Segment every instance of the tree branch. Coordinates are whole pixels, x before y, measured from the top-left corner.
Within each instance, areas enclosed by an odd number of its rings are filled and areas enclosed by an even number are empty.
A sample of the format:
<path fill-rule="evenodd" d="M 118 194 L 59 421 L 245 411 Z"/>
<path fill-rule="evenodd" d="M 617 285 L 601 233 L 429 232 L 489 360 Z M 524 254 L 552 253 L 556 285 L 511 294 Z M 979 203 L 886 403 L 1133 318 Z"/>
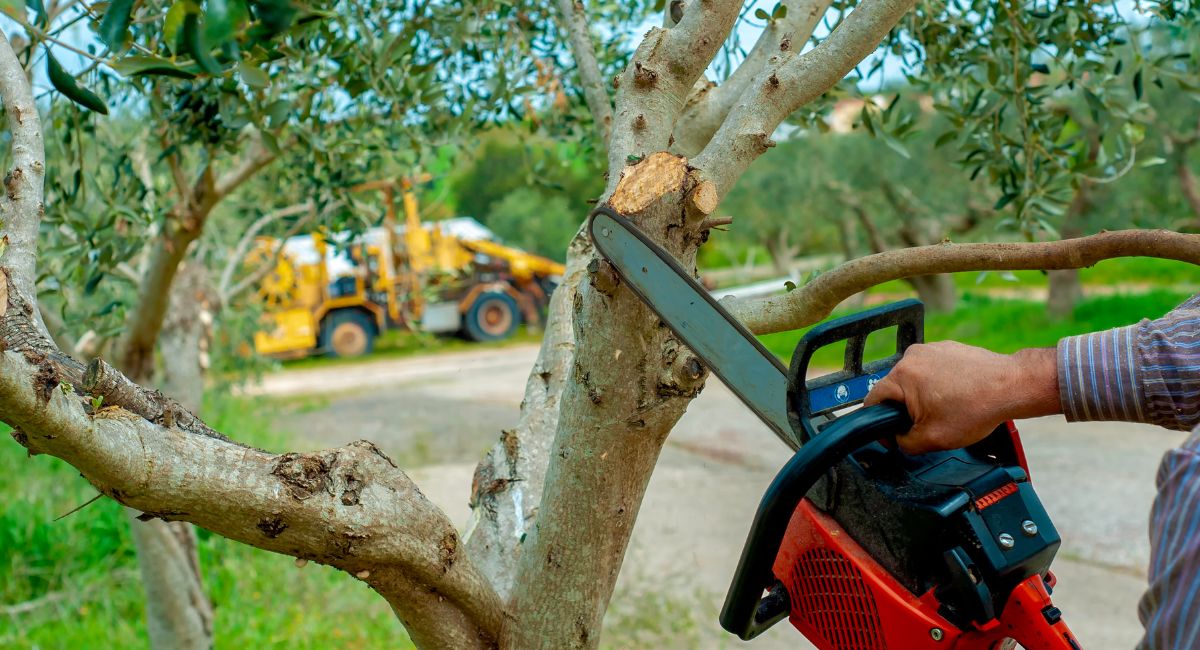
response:
<path fill-rule="evenodd" d="M 40 121 L 28 78 L 5 35 L 0 32 L 0 93 L 12 137 L 11 150 L 12 166 L 4 179 L 5 192 L 0 197 L 0 233 L 0 258 L 11 270 L 11 277 L 16 290 L 28 301 L 36 301 L 36 264 L 38 235 L 44 208 L 45 151 Z M 40 314 L 34 312 L 33 323 L 45 333 L 45 327 Z"/>
<path fill-rule="evenodd" d="M 235 246 L 221 274 L 218 284 L 218 293 L 222 303 L 226 303 L 230 297 L 234 296 L 238 292 L 230 292 L 234 274 L 244 261 L 260 232 L 268 225 L 277 220 L 314 210 L 314 203 L 310 200 L 302 203 L 295 204 L 263 215 L 248 228 Z M 311 222 L 311 218 L 299 221 Z"/>
<path fill-rule="evenodd" d="M 940 244 L 888 251 L 856 259 L 818 276 L 806 285 L 783 295 L 757 299 L 723 300 L 722 304 L 752 332 L 764 334 L 800 328 L 816 323 L 828 316 L 843 300 L 869 288 L 888 281 L 926 275 L 971 271 L 1006 270 L 1057 270 L 1089 267 L 1102 260 L 1120 257 L 1141 256 L 1175 260 L 1200 265 L 1200 236 L 1161 230 L 1121 230 L 1074 239 L 1040 243 L 1018 243 Z"/>
<path fill-rule="evenodd" d="M 613 117 L 613 111 L 606 84 L 598 64 L 584 5 L 581 0 L 556 0 L 562 28 L 567 34 L 570 40 L 571 51 L 577 67 L 584 96 L 602 142 L 607 144 L 610 139 Z"/>
<path fill-rule="evenodd" d="M 788 9 L 783 18 L 769 22 L 746 57 L 728 79 L 718 86 L 709 86 L 692 96 L 674 129 L 675 144 L 673 151 L 689 157 L 697 155 L 711 139 L 734 106 L 739 102 L 757 74 L 766 66 L 771 58 L 780 52 L 801 51 L 830 5 L 832 0 L 784 0 L 782 4 Z"/>
<path fill-rule="evenodd" d="M 388 601 L 420 648 L 494 648 L 502 622 L 502 603 L 462 551 L 454 526 L 378 448 L 365 440 L 334 450 L 277 455 L 233 443 L 221 436 L 200 435 L 179 427 L 181 421 L 154 424 L 121 405 L 123 391 L 112 392 L 115 401 L 94 409 L 89 398 L 75 392 L 83 387 L 81 365 L 57 351 L 51 342 L 30 328 L 33 307 L 16 292 L 6 290 L 0 300 L 0 412 L 14 429 L 12 436 L 33 454 L 48 453 L 71 463 L 101 492 L 152 517 L 192 522 L 221 535 L 263 549 L 335 566 L 364 581 Z M 111 368 L 104 368 L 107 383 L 128 388 L 132 383 Z M 138 387 L 132 391 L 134 399 L 154 399 L 152 393 Z M 12 288 L 5 274 L 0 287 Z"/>
<path fill-rule="evenodd" d="M 214 204 L 229 194 L 260 170 L 275 160 L 278 156 L 264 144 L 259 132 L 255 130 L 251 134 L 250 152 L 231 170 L 218 178 L 213 185 L 212 200 Z"/>
<path fill-rule="evenodd" d="M 828 38 L 806 53 L 800 54 L 790 49 L 775 56 L 755 77 L 749 88 L 693 164 L 717 185 L 719 195 L 724 196 L 749 165 L 773 144 L 771 136 L 780 123 L 800 107 L 828 91 L 877 48 L 880 42 L 914 4 L 916 0 L 863 0 L 834 30 Z"/>
<path fill-rule="evenodd" d="M 742 4 L 734 0 L 698 0 L 686 5 L 678 22 L 670 28 L 652 28 L 635 51 L 628 66 L 618 78 L 613 129 L 609 150 L 610 177 L 606 195 L 615 189 L 618 175 L 613 171 L 622 169 L 633 158 L 641 158 L 651 153 L 668 150 L 676 121 L 696 82 L 728 36 Z"/>

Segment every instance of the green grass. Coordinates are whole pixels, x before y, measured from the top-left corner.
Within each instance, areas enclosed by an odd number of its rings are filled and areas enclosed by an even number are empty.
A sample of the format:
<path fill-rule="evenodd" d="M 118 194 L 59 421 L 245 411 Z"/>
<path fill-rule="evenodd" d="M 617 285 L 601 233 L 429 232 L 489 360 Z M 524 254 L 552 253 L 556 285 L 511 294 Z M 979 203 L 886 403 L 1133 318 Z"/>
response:
<path fill-rule="evenodd" d="M 126 515 L 117 503 L 104 498 L 61 520 L 53 520 L 92 498 L 97 492 L 66 463 L 50 457 L 28 458 L 22 447 L 0 439 L 0 511 L 0 648 L 145 648 L 144 599 Z M 336 570 L 311 563 L 299 570 L 292 558 L 268 553 L 200 531 L 198 549 L 207 588 L 215 607 L 216 648 L 411 648 L 405 633 L 384 601 L 361 583 Z M 288 436 L 269 430 L 270 407 L 259 401 L 227 400 L 206 406 L 206 416 L 217 429 L 236 432 L 245 443 L 278 451 L 287 446 Z M 49 598 L 48 603 L 16 616 L 4 613 L 11 605 Z"/>
<path fill-rule="evenodd" d="M 431 354 L 452 351 L 487 348 L 497 348 L 515 345 L 540 342 L 542 333 L 540 329 L 533 329 L 522 327 L 509 338 L 500 341 L 488 342 L 475 342 L 454 336 L 440 336 L 397 329 L 389 330 L 376 340 L 374 350 L 370 355 L 348 358 L 337 358 L 322 356 L 315 356 L 282 362 L 283 367 L 289 369 L 332 365 L 351 365 L 381 359 L 406 357 L 421 354 Z"/>
<path fill-rule="evenodd" d="M 961 298 L 959 307 L 955 312 L 943 314 L 926 313 L 925 337 L 927 341 L 955 340 L 1005 353 L 1028 347 L 1046 347 L 1055 345 L 1059 339 L 1065 336 L 1131 324 L 1143 318 L 1157 318 L 1187 299 L 1187 294 L 1164 290 L 1155 290 L 1148 293 L 1099 297 L 1082 300 L 1070 319 L 1056 320 L 1047 316 L 1044 304 L 1039 302 L 997 299 L 974 293 L 965 293 Z M 770 351 L 786 361 L 790 359 L 797 342 L 807 329 L 763 336 L 759 338 Z M 894 334 L 869 337 L 865 354 L 868 359 L 885 357 L 894 350 Z M 843 349 L 835 345 L 822 349 L 813 356 L 813 367 L 833 368 L 842 366 Z M 834 314 L 840 316 L 852 313 L 847 311 Z"/>
<path fill-rule="evenodd" d="M 1194 286 L 1200 277 L 1200 269 L 1188 263 L 1146 257 L 1130 257 L 1106 260 L 1080 271 L 1081 282 L 1086 286 L 1151 285 L 1161 287 L 1188 285 Z M 1043 288 L 1047 286 L 1047 276 L 1039 271 L 1018 271 L 1010 273 L 990 272 L 970 272 L 953 274 L 956 286 L 965 291 L 995 289 L 1009 291 L 1016 291 L 1032 287 Z M 881 293 L 892 293 L 907 292 L 910 288 L 902 281 L 893 281 L 873 287 L 872 292 Z"/>

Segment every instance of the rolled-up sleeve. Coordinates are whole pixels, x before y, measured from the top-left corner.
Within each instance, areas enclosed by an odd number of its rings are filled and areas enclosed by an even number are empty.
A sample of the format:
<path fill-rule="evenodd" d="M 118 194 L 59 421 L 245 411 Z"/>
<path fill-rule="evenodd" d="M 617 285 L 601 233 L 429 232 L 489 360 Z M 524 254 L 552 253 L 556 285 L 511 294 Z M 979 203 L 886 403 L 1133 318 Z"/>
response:
<path fill-rule="evenodd" d="M 1062 409 L 1069 421 L 1111 420 L 1150 423 L 1176 430 L 1188 430 L 1200 423 L 1200 295 L 1196 295 L 1159 320 L 1142 320 L 1134 325 L 1062 339 L 1057 346 L 1059 389 Z"/>

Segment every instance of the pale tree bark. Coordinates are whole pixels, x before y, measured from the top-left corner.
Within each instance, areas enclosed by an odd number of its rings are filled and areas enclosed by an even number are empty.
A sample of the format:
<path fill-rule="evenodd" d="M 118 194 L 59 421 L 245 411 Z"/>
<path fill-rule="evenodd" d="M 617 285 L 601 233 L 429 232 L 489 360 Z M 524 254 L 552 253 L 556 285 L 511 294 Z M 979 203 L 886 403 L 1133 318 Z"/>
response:
<path fill-rule="evenodd" d="M 139 387 L 99 360 L 87 368 L 58 351 L 32 323 L 33 307 L 19 294 L 5 266 L 0 271 L 0 382 L 0 416 L 14 427 L 13 438 L 33 454 L 48 453 L 69 461 L 101 492 L 150 518 L 190 521 L 222 535 L 261 548 L 335 566 L 365 582 L 387 600 L 421 648 L 494 648 L 502 620 L 499 598 L 466 557 L 451 523 L 374 444 L 360 442 L 338 449 L 302 454 L 272 454 L 240 445 L 210 429 L 173 400 Z M 103 407 L 95 410 L 92 397 L 103 397 Z M 187 561 L 173 556 L 172 565 Z"/>
<path fill-rule="evenodd" d="M 501 597 L 508 601 L 515 584 L 520 555 L 541 501 L 544 479 L 550 460 L 551 444 L 558 426 L 559 404 L 572 362 L 574 350 L 573 317 L 578 288 L 592 254 L 590 239 L 581 227 L 568 247 L 564 277 L 551 298 L 539 353 L 527 382 L 519 418 L 514 428 L 501 431 L 500 438 L 476 468 L 471 489 L 472 518 L 465 536 L 469 552 Z M 608 145 L 612 131 L 612 104 L 601 77 L 583 4 L 572 0 L 556 0 L 560 23 L 568 34 L 574 59 L 585 88 L 585 99 L 592 114 L 599 139 Z"/>
<path fill-rule="evenodd" d="M 596 647 L 599 629 L 645 487 L 667 433 L 703 384 L 704 369 L 618 280 L 607 263 L 595 259 L 572 304 L 576 346 L 570 374 L 560 401 L 556 435 L 536 520 L 526 536 L 510 608 L 516 618 L 504 627 L 503 647 Z M 672 28 L 651 30 L 616 83 L 618 89 L 609 154 L 609 183 L 604 200 L 618 211 L 633 217 L 646 232 L 691 267 L 697 246 L 708 237 L 702 225 L 732 181 L 762 150 L 735 152 L 750 159 L 712 164 L 711 170 L 667 153 L 680 109 L 735 20 L 739 4 L 702 0 L 688 5 Z M 818 57 L 831 58 L 830 49 L 873 50 L 890 26 L 877 11 L 859 9 L 852 14 L 868 26 L 850 26 L 848 36 L 832 37 L 812 52 Z M 804 81 L 791 109 L 782 109 L 767 133 L 803 102 L 820 95 L 845 75 L 844 71 Z M 779 65 L 764 81 L 771 86 L 788 73 Z M 705 171 L 724 178 L 708 180 Z"/>
<path fill-rule="evenodd" d="M 508 599 L 512 592 L 521 550 L 540 503 L 545 475 L 549 464 L 551 443 L 558 425 L 559 401 L 569 375 L 574 350 L 573 311 L 579 285 L 591 254 L 590 240 L 581 232 L 572 240 L 567 257 L 567 269 L 561 284 L 551 296 L 547 321 L 537 359 L 527 381 L 520 416 L 515 427 L 501 432 L 500 439 L 476 468 L 471 487 L 472 520 L 465 536 L 468 550 L 502 598 Z"/>
<path fill-rule="evenodd" d="M 686 156 L 695 156 L 705 147 L 735 105 L 744 99 L 743 95 L 761 70 L 768 65 L 772 57 L 782 52 L 801 51 L 831 4 L 830 0 L 783 0 L 782 4 L 788 9 L 783 19 L 770 21 L 744 60 L 721 85 L 704 80 L 691 96 L 674 129 L 674 142 L 672 150 Z"/>
<path fill-rule="evenodd" d="M 36 300 L 36 275 L 34 271 L 37 254 L 38 226 L 43 209 L 45 165 L 44 143 L 37 109 L 26 73 L 4 34 L 0 31 L 0 91 L 12 138 L 11 152 L 12 167 L 4 178 L 5 191 L 0 198 L 0 219 L 5 225 L 5 237 L 0 242 L 0 261 L 15 269 L 12 279 L 16 290 L 28 301 Z M 33 315 L 34 321 L 44 333 L 45 329 L 40 311 Z M 38 214 L 38 222 L 22 219 L 22 215 Z"/>
<path fill-rule="evenodd" d="M 146 595 L 148 630 L 152 646 L 158 648 L 206 648 L 212 646 L 213 611 L 204 591 L 194 528 L 185 522 L 170 522 L 162 520 L 138 521 L 139 512 L 131 511 L 132 528 Z M 167 394 L 176 396 L 183 409 L 199 414 L 204 390 L 204 371 L 201 354 L 205 344 L 214 296 L 207 284 L 204 268 L 195 262 L 183 264 L 171 288 L 169 306 L 159 343 L 162 360 L 161 385 Z"/>

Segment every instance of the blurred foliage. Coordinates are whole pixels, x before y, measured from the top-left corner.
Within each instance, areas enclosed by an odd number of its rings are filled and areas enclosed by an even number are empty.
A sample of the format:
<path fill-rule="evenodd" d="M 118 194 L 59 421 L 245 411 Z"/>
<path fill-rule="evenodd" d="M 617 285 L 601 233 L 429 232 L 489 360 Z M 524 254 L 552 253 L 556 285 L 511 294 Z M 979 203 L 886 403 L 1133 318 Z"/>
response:
<path fill-rule="evenodd" d="M 507 242 L 560 261 L 564 259 L 567 245 L 592 207 L 588 201 L 598 198 L 603 188 L 603 159 L 587 154 L 586 145 L 565 140 L 531 136 L 516 129 L 492 129 L 481 136 L 475 147 L 463 156 L 468 162 L 460 166 L 449 178 L 449 188 L 458 214 L 476 216 Z"/>

